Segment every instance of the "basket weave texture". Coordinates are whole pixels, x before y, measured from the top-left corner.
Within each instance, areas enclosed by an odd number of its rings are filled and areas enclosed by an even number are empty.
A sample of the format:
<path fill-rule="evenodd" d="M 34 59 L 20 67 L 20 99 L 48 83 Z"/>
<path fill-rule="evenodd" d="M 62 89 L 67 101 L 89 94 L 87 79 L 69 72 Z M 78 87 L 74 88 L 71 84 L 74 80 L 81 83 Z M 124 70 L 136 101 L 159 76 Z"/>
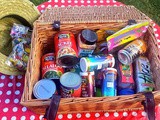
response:
<path fill-rule="evenodd" d="M 10 35 L 10 31 L 12 26 L 13 26 L 13 23 L 17 23 L 32 27 L 33 26 L 33 22 L 38 18 L 40 14 L 35 5 L 28 0 L 0 0 L 0 27 L 0 37 L 1 41 L 0 46 L 0 72 L 4 74 L 10 75 L 14 75 L 25 74 L 19 71 L 15 68 L 7 66 L 5 63 L 6 60 L 8 55 L 11 53 L 12 49 L 12 43 Z"/>
<path fill-rule="evenodd" d="M 32 39 L 32 47 L 30 57 L 26 74 L 25 81 L 24 92 L 21 99 L 21 104 L 29 108 L 35 112 L 39 114 L 43 114 L 47 106 L 49 105 L 50 101 L 49 99 L 45 100 L 38 100 L 33 98 L 32 92 L 34 84 L 41 78 L 41 58 L 46 49 L 48 49 L 51 45 L 53 49 L 53 38 L 56 32 L 58 31 L 54 31 L 52 25 L 55 19 L 61 21 L 61 30 L 68 30 L 72 32 L 76 35 L 81 29 L 88 28 L 94 30 L 106 28 L 110 29 L 117 28 L 121 28 L 127 25 L 128 19 L 134 19 L 139 22 L 150 20 L 147 16 L 132 6 L 122 6 L 118 7 L 112 6 L 103 6 L 99 7 L 78 7 L 56 8 L 51 8 L 46 10 L 34 24 L 34 27 Z M 101 111 L 117 111 L 134 110 L 143 109 L 141 103 L 144 99 L 144 97 L 140 92 L 139 94 L 129 95 L 124 96 L 106 97 L 98 97 L 76 98 L 62 98 L 60 102 L 60 106 L 59 107 L 58 112 L 65 113 L 72 112 Z M 160 57 L 156 39 L 153 32 L 152 26 L 150 26 L 144 37 L 148 45 L 148 52 L 147 57 L 150 59 L 151 69 L 153 73 L 153 78 L 155 82 L 156 86 L 156 91 L 153 92 L 154 94 L 156 104 L 160 103 L 160 92 L 158 91 L 160 88 Z"/>

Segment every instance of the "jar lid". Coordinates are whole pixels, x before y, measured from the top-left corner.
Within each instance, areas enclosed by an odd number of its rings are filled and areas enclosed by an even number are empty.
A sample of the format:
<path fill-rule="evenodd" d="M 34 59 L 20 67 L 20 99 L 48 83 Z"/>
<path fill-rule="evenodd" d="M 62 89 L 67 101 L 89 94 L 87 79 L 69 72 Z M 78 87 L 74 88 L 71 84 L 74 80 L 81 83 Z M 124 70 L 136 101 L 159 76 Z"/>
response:
<path fill-rule="evenodd" d="M 93 31 L 88 29 L 84 29 L 86 30 L 82 30 L 81 37 L 81 41 L 86 44 L 91 45 L 95 44 L 98 38 L 96 32 Z"/>
<path fill-rule="evenodd" d="M 61 76 L 60 81 L 61 85 L 68 88 L 73 89 L 79 88 L 79 86 L 80 86 L 82 81 L 80 75 L 76 74 L 78 73 L 71 72 L 67 72 L 65 73 Z"/>
<path fill-rule="evenodd" d="M 39 81 L 35 84 L 35 85 L 33 89 L 33 93 L 36 98 L 39 99 L 49 99 L 51 97 L 53 97 L 51 96 L 55 93 L 56 89 L 56 86 L 54 82 L 52 80 L 48 79 L 43 79 Z"/>

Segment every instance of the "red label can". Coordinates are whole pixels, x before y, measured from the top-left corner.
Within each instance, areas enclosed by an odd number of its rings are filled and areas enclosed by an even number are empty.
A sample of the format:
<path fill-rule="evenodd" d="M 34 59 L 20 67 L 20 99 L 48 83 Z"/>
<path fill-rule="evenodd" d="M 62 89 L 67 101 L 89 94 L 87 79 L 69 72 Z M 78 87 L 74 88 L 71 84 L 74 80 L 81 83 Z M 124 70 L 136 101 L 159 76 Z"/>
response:
<path fill-rule="evenodd" d="M 65 67 L 71 67 L 77 64 L 79 60 L 78 59 L 78 53 L 75 39 L 74 34 L 70 33 L 72 32 L 64 31 L 63 31 L 59 32 L 59 33 L 55 35 L 54 40 L 55 51 L 56 57 L 56 61 L 58 65 Z"/>
<path fill-rule="evenodd" d="M 61 95 L 63 98 L 74 97 L 80 97 L 81 95 L 81 82 L 82 82 L 81 78 L 77 73 L 71 72 L 67 72 L 63 74 L 60 79 L 61 87 Z"/>
<path fill-rule="evenodd" d="M 58 79 L 60 79 L 60 76 L 64 73 L 64 69 L 61 67 L 57 66 L 55 60 L 54 53 L 47 53 L 49 54 L 45 54 L 42 58 L 42 78 Z"/>

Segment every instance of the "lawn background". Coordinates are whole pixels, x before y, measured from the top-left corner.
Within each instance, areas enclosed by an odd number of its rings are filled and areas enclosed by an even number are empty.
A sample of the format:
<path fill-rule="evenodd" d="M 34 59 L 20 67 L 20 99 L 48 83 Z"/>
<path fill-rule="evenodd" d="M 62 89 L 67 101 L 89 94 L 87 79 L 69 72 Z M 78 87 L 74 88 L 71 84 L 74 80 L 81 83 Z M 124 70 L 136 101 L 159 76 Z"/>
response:
<path fill-rule="evenodd" d="M 116 0 L 123 3 L 127 5 L 133 5 L 148 16 L 158 24 L 160 25 L 160 0 Z M 32 2 L 36 5 L 38 5 L 48 0 L 29 0 Z"/>

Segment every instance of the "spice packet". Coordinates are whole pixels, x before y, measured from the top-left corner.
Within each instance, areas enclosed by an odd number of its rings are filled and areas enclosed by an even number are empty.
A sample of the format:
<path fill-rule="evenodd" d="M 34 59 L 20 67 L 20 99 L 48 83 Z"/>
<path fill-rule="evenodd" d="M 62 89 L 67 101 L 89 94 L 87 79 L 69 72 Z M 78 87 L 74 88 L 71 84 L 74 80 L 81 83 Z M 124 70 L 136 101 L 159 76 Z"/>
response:
<path fill-rule="evenodd" d="M 12 67 L 15 67 L 19 70 L 25 71 L 27 66 L 27 64 L 29 57 L 30 49 L 30 45 L 26 43 L 28 42 L 24 41 L 22 42 L 21 42 L 13 47 L 13 51 L 11 53 L 8 57 L 6 61 L 6 64 Z"/>
<path fill-rule="evenodd" d="M 14 23 L 12 28 L 11 31 L 10 36 L 13 38 L 21 38 L 27 35 L 29 28 L 30 27 L 22 26 L 24 25 Z"/>

